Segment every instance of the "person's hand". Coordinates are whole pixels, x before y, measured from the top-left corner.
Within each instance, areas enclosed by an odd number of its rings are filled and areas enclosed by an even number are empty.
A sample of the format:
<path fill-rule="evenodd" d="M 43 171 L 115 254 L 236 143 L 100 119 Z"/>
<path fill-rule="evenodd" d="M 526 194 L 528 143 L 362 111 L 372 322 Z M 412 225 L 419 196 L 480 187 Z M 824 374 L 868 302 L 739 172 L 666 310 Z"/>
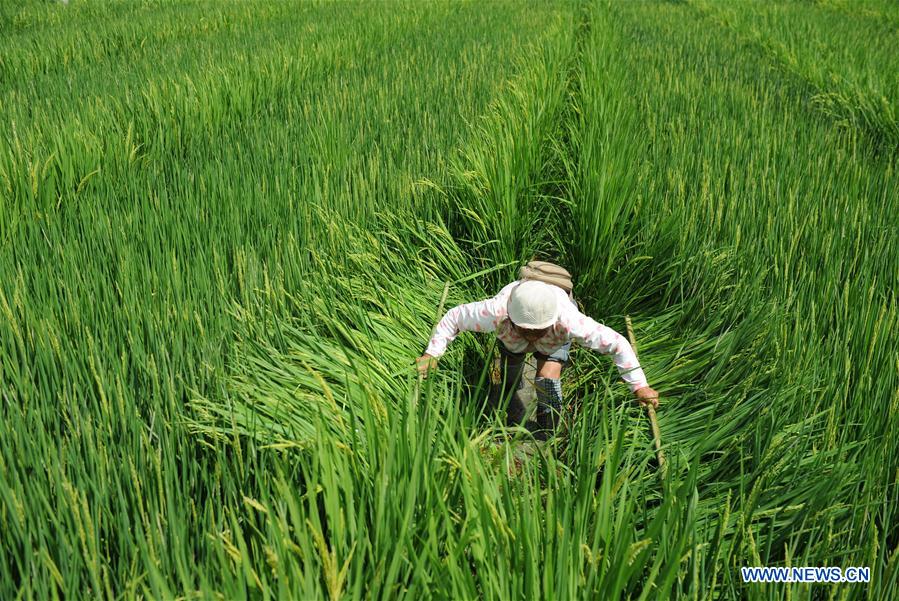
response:
<path fill-rule="evenodd" d="M 426 378 L 429 370 L 437 367 L 437 359 L 426 353 L 417 359 L 416 360 L 417 366 L 420 376 Z"/>
<path fill-rule="evenodd" d="M 657 391 L 648 386 L 639 389 L 634 392 L 638 402 L 645 407 L 651 405 L 655 408 L 657 408 L 659 403 Z"/>

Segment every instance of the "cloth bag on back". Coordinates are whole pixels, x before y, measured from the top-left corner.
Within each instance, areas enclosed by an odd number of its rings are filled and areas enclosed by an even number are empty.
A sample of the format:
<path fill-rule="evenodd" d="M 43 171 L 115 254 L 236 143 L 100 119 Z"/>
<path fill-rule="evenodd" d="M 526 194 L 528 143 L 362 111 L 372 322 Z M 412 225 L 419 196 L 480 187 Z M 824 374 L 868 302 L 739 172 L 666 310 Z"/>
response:
<path fill-rule="evenodd" d="M 534 260 L 519 269 L 519 280 L 537 280 L 560 287 L 567 292 L 571 301 L 576 304 L 573 294 L 573 284 L 570 272 L 560 266 L 550 262 Z"/>

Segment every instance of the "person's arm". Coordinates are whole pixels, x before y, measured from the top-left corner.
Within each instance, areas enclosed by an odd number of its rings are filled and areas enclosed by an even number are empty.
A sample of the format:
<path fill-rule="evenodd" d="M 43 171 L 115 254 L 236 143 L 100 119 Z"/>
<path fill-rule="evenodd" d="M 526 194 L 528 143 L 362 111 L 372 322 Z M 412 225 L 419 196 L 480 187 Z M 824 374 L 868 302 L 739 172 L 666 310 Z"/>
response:
<path fill-rule="evenodd" d="M 569 330 L 570 336 L 580 344 L 604 354 L 611 354 L 620 375 L 634 393 L 641 389 L 649 386 L 644 373 L 634 352 L 627 338 L 610 328 L 578 312 L 567 312 L 566 319 Z"/>
<path fill-rule="evenodd" d="M 438 324 L 423 355 L 416 360 L 419 372 L 423 376 L 427 377 L 428 371 L 436 366 L 437 358 L 444 354 L 448 346 L 456 337 L 460 331 L 490 332 L 495 330 L 498 323 L 505 317 L 507 301 L 515 282 L 505 287 L 493 298 L 457 306 L 449 310 L 443 317 Z"/>
<path fill-rule="evenodd" d="M 439 322 L 426 350 L 425 354 L 435 358 L 442 356 L 450 343 L 454 340 L 461 331 L 490 332 L 495 330 L 495 322 L 498 317 L 497 310 L 499 296 L 490 299 L 459 305 L 449 310 Z"/>

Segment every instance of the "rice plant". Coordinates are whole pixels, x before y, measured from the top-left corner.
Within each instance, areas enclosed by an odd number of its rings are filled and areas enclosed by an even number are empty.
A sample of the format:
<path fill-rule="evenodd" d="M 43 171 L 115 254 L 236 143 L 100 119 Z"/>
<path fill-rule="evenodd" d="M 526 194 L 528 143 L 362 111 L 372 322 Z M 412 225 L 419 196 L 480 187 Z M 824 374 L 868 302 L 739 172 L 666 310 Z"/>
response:
<path fill-rule="evenodd" d="M 896 421 L 899 392 L 895 158 L 891 152 L 894 56 L 882 49 L 865 54 L 867 27 L 892 35 L 896 8 L 880 1 L 727 5 L 704 2 L 396 2 L 388 10 L 367 3 L 23 1 L 0 6 L 0 326 L 0 596 L 14 598 L 703 598 L 892 598 L 897 588 Z M 609 359 L 579 348 L 563 378 L 570 425 L 542 446 L 522 428 L 506 428 L 490 402 L 489 369 L 495 343 L 489 335 L 461 334 L 431 378 L 419 379 L 413 362 L 427 343 L 447 283 L 446 308 L 494 295 L 533 256 L 568 266 L 583 311 L 621 332 L 631 315 L 645 372 L 663 397 L 658 415 L 669 469 L 661 481 L 647 418 L 620 382 Z M 750 584 L 740 581 L 740 566 L 870 566 L 870 584 Z M 820 103 L 830 93 L 850 98 L 837 114 Z"/>

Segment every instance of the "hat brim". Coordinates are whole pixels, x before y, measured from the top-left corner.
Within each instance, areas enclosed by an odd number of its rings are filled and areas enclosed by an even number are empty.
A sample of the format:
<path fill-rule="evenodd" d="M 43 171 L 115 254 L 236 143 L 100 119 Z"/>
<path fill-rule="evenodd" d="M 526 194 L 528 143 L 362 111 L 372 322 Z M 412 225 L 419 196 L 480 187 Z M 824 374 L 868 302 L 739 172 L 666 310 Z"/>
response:
<path fill-rule="evenodd" d="M 557 311 L 557 314 L 551 319 L 545 322 L 536 324 L 522 323 L 517 322 L 510 317 L 510 321 L 515 325 L 520 328 L 536 330 L 547 328 L 555 324 L 558 320 L 559 315 Z"/>

